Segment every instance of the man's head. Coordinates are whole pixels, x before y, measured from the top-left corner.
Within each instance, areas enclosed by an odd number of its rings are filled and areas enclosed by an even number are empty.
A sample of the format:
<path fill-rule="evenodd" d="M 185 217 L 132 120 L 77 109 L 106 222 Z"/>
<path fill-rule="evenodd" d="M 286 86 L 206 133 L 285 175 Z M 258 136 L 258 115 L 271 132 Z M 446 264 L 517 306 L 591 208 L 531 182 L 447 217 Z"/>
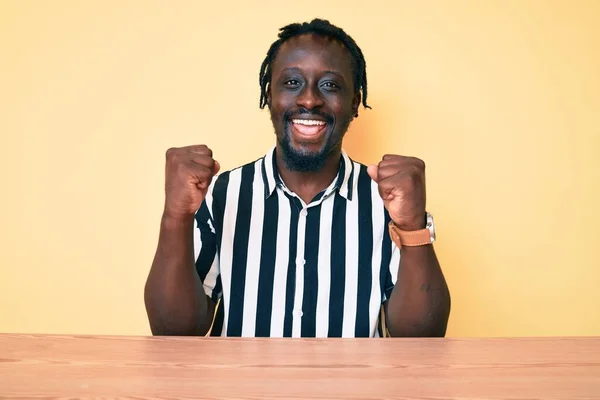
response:
<path fill-rule="evenodd" d="M 261 67 L 260 76 L 261 95 L 260 107 L 268 106 L 279 146 L 287 166 L 291 170 L 307 172 L 320 170 L 328 155 L 341 148 L 342 139 L 354 117 L 358 116 L 358 108 L 361 102 L 366 108 L 367 89 L 366 66 L 362 52 L 351 37 L 341 29 L 332 25 L 327 21 L 316 19 L 309 23 L 293 24 L 281 28 L 278 40 L 272 44 Z"/>

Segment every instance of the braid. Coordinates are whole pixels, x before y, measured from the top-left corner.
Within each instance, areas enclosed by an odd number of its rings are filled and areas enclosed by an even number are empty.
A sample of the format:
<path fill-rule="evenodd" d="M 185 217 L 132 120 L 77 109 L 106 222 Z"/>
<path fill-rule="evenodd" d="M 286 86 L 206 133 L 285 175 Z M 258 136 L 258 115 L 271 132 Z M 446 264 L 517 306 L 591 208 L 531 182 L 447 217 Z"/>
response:
<path fill-rule="evenodd" d="M 281 46 L 286 40 L 299 35 L 312 33 L 332 38 L 337 40 L 343 44 L 350 52 L 352 63 L 352 69 L 354 73 L 354 88 L 355 92 L 362 91 L 362 103 L 365 108 L 371 108 L 367 103 L 367 86 L 366 63 L 362 51 L 353 39 L 340 28 L 333 25 L 328 20 L 314 19 L 309 23 L 293 23 L 281 28 L 278 35 L 279 39 L 274 42 L 270 47 L 260 69 L 259 82 L 261 89 L 259 108 L 264 108 L 267 103 L 267 90 L 271 81 L 272 69 L 272 64 Z"/>

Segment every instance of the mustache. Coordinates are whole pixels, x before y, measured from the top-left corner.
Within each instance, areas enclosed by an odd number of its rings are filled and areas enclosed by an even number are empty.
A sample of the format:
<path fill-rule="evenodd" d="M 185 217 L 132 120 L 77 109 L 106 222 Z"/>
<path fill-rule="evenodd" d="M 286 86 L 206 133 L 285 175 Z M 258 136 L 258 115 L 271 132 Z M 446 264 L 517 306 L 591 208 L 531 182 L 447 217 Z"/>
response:
<path fill-rule="evenodd" d="M 310 111 L 305 108 L 301 107 L 297 109 L 289 109 L 284 113 L 283 118 L 284 123 L 289 123 L 293 116 L 298 116 L 304 118 L 310 119 L 311 117 L 318 116 L 324 119 L 327 124 L 333 124 L 335 118 L 330 114 L 326 113 L 320 110 L 314 110 Z"/>

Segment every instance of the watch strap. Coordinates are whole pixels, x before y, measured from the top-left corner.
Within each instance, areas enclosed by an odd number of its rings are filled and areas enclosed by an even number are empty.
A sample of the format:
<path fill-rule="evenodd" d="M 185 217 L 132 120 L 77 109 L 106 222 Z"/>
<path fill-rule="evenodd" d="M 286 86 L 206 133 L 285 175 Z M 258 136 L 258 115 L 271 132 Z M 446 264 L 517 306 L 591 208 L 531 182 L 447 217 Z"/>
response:
<path fill-rule="evenodd" d="M 393 221 L 390 221 L 389 226 L 389 233 L 392 240 L 396 245 L 399 249 L 403 246 L 408 246 L 410 247 L 427 245 L 432 243 L 431 232 L 426 228 L 418 230 L 412 231 L 402 231 L 395 225 Z"/>

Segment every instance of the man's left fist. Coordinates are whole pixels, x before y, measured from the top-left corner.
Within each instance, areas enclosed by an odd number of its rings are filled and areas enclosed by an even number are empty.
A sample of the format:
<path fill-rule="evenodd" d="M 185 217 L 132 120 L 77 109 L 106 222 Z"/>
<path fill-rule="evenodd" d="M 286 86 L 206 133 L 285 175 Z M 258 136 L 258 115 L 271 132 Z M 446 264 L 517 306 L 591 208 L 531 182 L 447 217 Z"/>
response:
<path fill-rule="evenodd" d="M 367 170 L 369 175 L 378 185 L 379 193 L 392 220 L 400 230 L 409 231 L 423 229 L 425 225 L 426 192 L 425 183 L 425 163 L 417 158 L 394 155 L 385 155 L 379 165 L 370 165 Z"/>

